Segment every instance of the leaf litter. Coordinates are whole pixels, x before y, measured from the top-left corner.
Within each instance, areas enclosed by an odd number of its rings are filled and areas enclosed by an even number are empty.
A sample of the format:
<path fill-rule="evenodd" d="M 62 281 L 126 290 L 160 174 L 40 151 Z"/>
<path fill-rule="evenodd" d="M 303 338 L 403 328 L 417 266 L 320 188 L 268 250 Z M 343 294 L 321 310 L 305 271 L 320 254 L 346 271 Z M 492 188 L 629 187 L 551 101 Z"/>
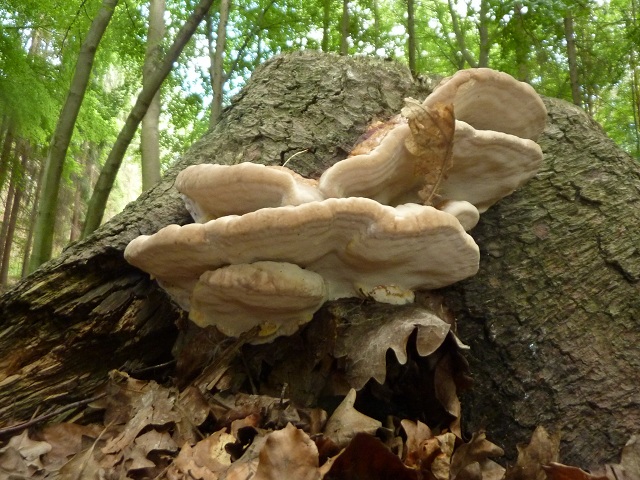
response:
<path fill-rule="evenodd" d="M 178 367 L 173 373 L 178 380 L 137 379 L 122 371 L 112 371 L 102 389 L 104 395 L 77 413 L 73 422 L 54 423 L 2 438 L 0 445 L 0 478 L 83 480 L 139 479 L 198 480 L 336 479 L 479 480 L 633 480 L 640 479 L 640 443 L 634 436 L 623 449 L 620 464 L 603 466 L 601 471 L 590 472 L 559 463 L 559 436 L 538 427 L 527 445 L 519 445 L 517 462 L 506 467 L 499 463 L 504 451 L 479 431 L 466 438 L 461 434 L 459 392 L 469 386 L 469 372 L 462 351 L 466 348 L 455 335 L 455 321 L 433 294 L 418 297 L 416 304 L 388 309 L 352 301 L 336 302 L 326 307 L 320 317 L 297 335 L 265 345 L 234 345 L 223 339 L 217 357 L 203 348 L 196 353 L 189 345 L 210 344 L 217 334 L 199 328 L 182 338 L 182 349 L 176 349 Z"/>

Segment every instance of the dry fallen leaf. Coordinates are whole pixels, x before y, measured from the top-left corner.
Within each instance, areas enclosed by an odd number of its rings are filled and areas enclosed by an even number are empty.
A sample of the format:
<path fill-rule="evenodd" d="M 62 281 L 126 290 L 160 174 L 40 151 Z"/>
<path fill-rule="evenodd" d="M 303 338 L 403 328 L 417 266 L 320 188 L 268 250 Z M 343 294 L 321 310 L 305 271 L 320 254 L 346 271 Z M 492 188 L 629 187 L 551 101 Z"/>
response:
<path fill-rule="evenodd" d="M 105 454 L 112 454 L 122 450 L 126 447 L 131 444 L 141 431 L 150 426 L 162 426 L 171 423 L 176 423 L 181 419 L 180 415 L 174 410 L 175 398 L 174 394 L 168 389 L 162 387 L 154 382 L 148 382 L 145 386 L 138 391 L 138 396 L 131 396 L 131 412 L 132 416 L 126 424 L 122 432 L 108 442 L 106 446 L 102 449 Z"/>
<path fill-rule="evenodd" d="M 407 466 L 417 468 L 421 470 L 428 470 L 433 460 L 433 452 L 427 446 L 427 442 L 434 437 L 431 431 L 427 425 L 419 421 L 416 423 L 406 419 L 401 421 L 401 425 L 407 436 L 406 444 L 405 448 L 404 461 Z"/>
<path fill-rule="evenodd" d="M 315 444 L 306 433 L 290 424 L 283 429 L 275 431 L 267 435 L 265 443 L 260 452 L 258 465 L 254 480 L 277 480 L 289 478 L 299 480 L 315 480 L 319 478 L 318 468 L 319 464 L 318 451 Z"/>
<path fill-rule="evenodd" d="M 543 468 L 544 465 L 548 465 L 558 461 L 560 438 L 559 434 L 550 435 L 542 426 L 538 426 L 533 433 L 531 440 L 528 445 L 518 445 L 518 458 L 515 466 L 509 468 L 506 473 L 505 480 L 547 480 L 547 475 Z"/>
<path fill-rule="evenodd" d="M 457 479 L 477 477 L 484 480 L 491 479 L 499 480 L 504 477 L 505 469 L 489 458 L 494 457 L 499 457 L 504 455 L 504 451 L 498 446 L 487 440 L 484 432 L 474 433 L 470 441 L 457 447 L 451 459 L 451 467 L 450 476 L 452 480 Z M 470 474 L 473 469 L 473 475 Z M 465 474 L 462 473 L 467 470 Z"/>
<path fill-rule="evenodd" d="M 87 440 L 91 440 L 91 443 L 100 436 L 103 427 L 96 425 L 81 425 L 73 423 L 60 423 L 45 426 L 41 432 L 39 432 L 38 438 L 50 444 L 52 448 L 43 458 L 43 463 L 47 469 L 56 470 L 67 462 L 69 458 L 87 448 L 85 444 Z"/>
<path fill-rule="evenodd" d="M 169 469 L 168 476 L 171 479 L 180 479 L 182 474 L 186 478 L 193 478 L 203 480 L 217 480 L 225 472 L 226 472 L 231 464 L 231 460 L 230 456 L 225 449 L 226 444 L 235 442 L 234 437 L 221 430 L 200 441 L 193 447 L 187 444 L 182 447 L 178 455 Z"/>
<path fill-rule="evenodd" d="M 439 103 L 431 107 L 427 106 L 412 98 L 405 98 L 405 105 L 401 113 L 407 120 L 412 134 L 405 143 L 406 149 L 420 160 L 416 164 L 415 176 L 423 176 L 425 180 L 424 186 L 420 192 L 420 196 L 426 205 L 433 205 L 437 195 L 437 191 L 441 182 L 445 177 L 452 164 L 453 141 L 455 130 L 455 119 L 452 105 Z"/>
<path fill-rule="evenodd" d="M 610 476 L 618 480 L 640 480 L 640 440 L 637 435 L 633 435 L 627 442 L 622 451 L 620 464 L 614 465 L 607 465 L 607 473 L 610 473 Z"/>
<path fill-rule="evenodd" d="M 624 480 L 626 477 L 615 477 L 611 478 L 606 476 L 595 476 L 577 467 L 569 466 L 553 462 L 548 465 L 542 466 L 548 480 Z M 629 480 L 632 478 L 638 478 L 636 477 L 630 477 Z"/>
<path fill-rule="evenodd" d="M 422 357 L 432 353 L 443 343 L 450 329 L 450 325 L 428 310 L 414 305 L 400 307 L 381 305 L 376 309 L 380 317 L 370 318 L 355 318 L 336 341 L 335 357 L 346 357 L 346 372 L 349 383 L 354 388 L 361 389 L 371 377 L 381 384 L 385 382 L 387 370 L 386 359 L 387 350 L 392 348 L 400 364 L 405 364 L 407 360 L 407 342 L 411 334 L 417 329 L 417 350 Z"/>
<path fill-rule="evenodd" d="M 9 441 L 6 446 L 0 449 L 0 467 L 9 470 L 12 468 L 16 468 L 23 472 L 30 470 L 36 470 L 44 468 L 40 457 L 51 451 L 52 447 L 48 442 L 36 441 L 29 438 L 27 430 L 21 433 L 12 437 Z"/>
<path fill-rule="evenodd" d="M 365 415 L 359 412 L 353 407 L 356 399 L 356 391 L 352 388 L 347 395 L 336 409 L 327 422 L 324 433 L 324 435 L 334 442 L 337 446 L 342 447 L 347 445 L 355 435 L 362 432 L 372 434 L 383 425 L 381 422 Z"/>
<path fill-rule="evenodd" d="M 352 440 L 344 451 L 334 459 L 330 468 L 323 478 L 327 480 L 358 480 L 362 479 L 373 480 L 384 480 L 388 479 L 401 480 L 418 480 L 418 472 L 404 465 L 400 459 L 394 454 L 377 438 L 367 434 L 359 433 Z"/>
<path fill-rule="evenodd" d="M 439 402 L 454 419 L 449 426 L 450 430 L 458 437 L 461 438 L 460 423 L 461 405 L 457 395 L 457 388 L 453 374 L 453 367 L 450 353 L 448 352 L 441 357 L 436 366 L 434 376 L 435 395 Z"/>

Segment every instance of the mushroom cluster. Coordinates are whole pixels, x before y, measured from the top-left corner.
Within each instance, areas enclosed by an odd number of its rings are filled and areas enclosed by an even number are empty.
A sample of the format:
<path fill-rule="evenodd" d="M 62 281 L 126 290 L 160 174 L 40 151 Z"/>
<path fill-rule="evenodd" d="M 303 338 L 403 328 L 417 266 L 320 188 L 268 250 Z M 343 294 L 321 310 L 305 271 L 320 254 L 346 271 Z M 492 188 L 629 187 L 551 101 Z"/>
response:
<path fill-rule="evenodd" d="M 214 325 L 227 336 L 238 336 L 259 326 L 255 344 L 295 332 L 328 300 L 350 297 L 363 297 L 386 303 L 403 304 L 413 302 L 415 290 L 441 288 L 476 274 L 479 262 L 479 248 L 467 232 L 477 224 L 479 214 L 535 175 L 543 156 L 535 140 L 545 127 L 546 110 L 535 90 L 505 74 L 488 69 L 464 70 L 443 81 L 423 103 L 409 99 L 401 114 L 384 123 L 373 125 L 347 158 L 325 171 L 318 181 L 305 178 L 287 168 L 247 163 L 228 165 L 205 164 L 190 166 L 179 174 L 175 183 L 196 223 L 183 226 L 169 225 L 153 235 L 135 238 L 125 249 L 126 261 L 151 274 L 181 307 L 189 312 L 190 319 L 200 326 Z"/>

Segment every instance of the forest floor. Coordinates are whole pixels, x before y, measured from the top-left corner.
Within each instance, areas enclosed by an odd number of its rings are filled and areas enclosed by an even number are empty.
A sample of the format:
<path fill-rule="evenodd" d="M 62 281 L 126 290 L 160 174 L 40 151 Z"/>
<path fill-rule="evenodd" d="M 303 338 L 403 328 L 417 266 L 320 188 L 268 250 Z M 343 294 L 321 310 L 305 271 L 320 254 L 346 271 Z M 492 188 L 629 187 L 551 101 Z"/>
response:
<path fill-rule="evenodd" d="M 90 399 L 58 408 L 53 412 L 34 416 L 29 422 L 0 429 L 0 479 L 166 479 L 173 480 L 316 479 L 482 480 L 550 479 L 555 480 L 625 480 L 640 479 L 640 443 L 633 436 L 623 450 L 619 464 L 603 465 L 599 470 L 590 472 L 559 463 L 560 436 L 537 427 L 528 445 L 519 445 L 516 462 L 501 461 L 503 450 L 488 439 L 483 431 L 463 436 L 460 427 L 460 404 L 457 394 L 465 375 L 463 362 L 457 362 L 462 346 L 450 332 L 428 356 L 417 355 L 414 345 L 408 345 L 409 354 L 402 368 L 422 372 L 411 380 L 416 391 L 432 391 L 417 400 L 433 410 L 435 404 L 446 414 L 428 418 L 431 428 L 417 418 L 404 418 L 397 412 L 385 415 L 384 400 L 392 399 L 394 394 L 408 395 L 399 378 L 407 378 L 406 370 L 400 375 L 392 374 L 389 360 L 383 386 L 371 379 L 358 395 L 351 388 L 338 405 L 326 409 L 301 407 L 287 398 L 288 385 L 283 385 L 280 397 L 241 392 L 240 383 L 250 391 L 260 391 L 260 378 L 251 378 L 236 344 L 226 349 L 191 381 L 182 386 L 168 375 L 151 379 L 137 379 L 122 371 L 112 371 L 102 390 Z M 366 402 L 378 402 L 378 419 L 357 410 L 374 411 Z M 156 370 L 171 368 L 170 375 L 180 374 L 174 363 Z M 408 336 L 402 342 L 415 343 L 417 335 Z"/>

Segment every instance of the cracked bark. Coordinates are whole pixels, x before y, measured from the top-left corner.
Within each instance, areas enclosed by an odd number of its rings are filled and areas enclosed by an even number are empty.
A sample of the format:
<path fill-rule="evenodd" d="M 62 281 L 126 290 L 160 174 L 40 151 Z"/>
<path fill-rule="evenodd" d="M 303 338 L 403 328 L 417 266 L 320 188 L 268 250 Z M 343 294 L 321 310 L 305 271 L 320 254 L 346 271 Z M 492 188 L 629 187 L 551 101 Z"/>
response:
<path fill-rule="evenodd" d="M 487 427 L 492 438 L 511 446 L 525 440 L 535 425 L 541 424 L 562 432 L 562 458 L 586 467 L 595 463 L 617 460 L 621 447 L 640 426 L 640 389 L 638 385 L 640 330 L 640 173 L 639 165 L 617 148 L 582 110 L 560 100 L 546 99 L 550 121 L 541 142 L 546 160 L 539 174 L 523 188 L 488 211 L 472 234 L 481 248 L 480 272 L 476 277 L 452 289 L 450 299 L 455 302 L 461 338 L 471 346 L 470 361 L 477 387 L 464 400 L 467 428 Z"/>
<path fill-rule="evenodd" d="M 469 357 L 476 382 L 474 389 L 463 397 L 463 425 L 469 431 L 486 428 L 491 439 L 505 446 L 512 457 L 516 441 L 525 441 L 536 424 L 563 430 L 563 460 L 583 466 L 615 458 L 628 436 L 640 428 L 639 389 L 637 385 L 640 299 L 640 168 L 619 150 L 583 112 L 565 102 L 547 99 L 550 123 L 541 141 L 547 159 L 538 176 L 518 192 L 491 208 L 472 232 L 482 251 L 479 275 L 442 291 L 457 314 L 461 339 L 472 346 Z M 111 368 L 149 365 L 169 357 L 180 315 L 146 276 L 125 264 L 121 254 L 126 245 L 135 235 L 152 233 L 168 223 L 184 224 L 190 220 L 171 183 L 185 165 L 204 162 L 235 163 L 246 161 L 280 165 L 298 151 L 288 166 L 305 175 L 318 176 L 326 167 L 343 158 L 370 121 L 397 113 L 405 96 L 424 97 L 428 89 L 412 81 L 406 69 L 388 62 L 307 53 L 275 58 L 259 68 L 214 129 L 193 146 L 158 186 L 144 194 L 121 214 L 85 240 L 74 245 L 0 298 L 0 424 L 28 418 L 39 404 L 67 403 L 89 394 Z"/>

